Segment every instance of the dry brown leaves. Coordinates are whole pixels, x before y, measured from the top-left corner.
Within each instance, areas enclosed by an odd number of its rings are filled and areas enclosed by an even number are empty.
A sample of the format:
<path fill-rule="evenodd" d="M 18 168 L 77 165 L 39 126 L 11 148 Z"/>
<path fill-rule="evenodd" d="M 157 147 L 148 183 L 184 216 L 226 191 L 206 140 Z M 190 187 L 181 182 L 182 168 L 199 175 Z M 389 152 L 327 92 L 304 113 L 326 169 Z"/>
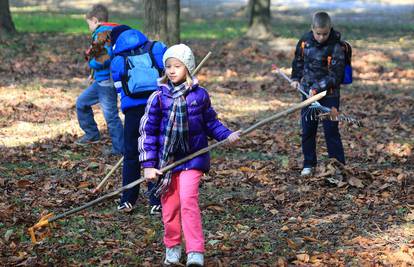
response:
<path fill-rule="evenodd" d="M 351 89 L 343 88 L 341 111 L 362 119 L 366 128 L 353 128 L 341 123 L 341 131 L 348 164 L 344 166 L 336 161 L 328 159 L 323 137 L 318 139 L 319 166 L 316 176 L 306 178 L 298 176 L 301 166 L 299 115 L 295 114 L 257 130 L 232 148 L 219 148 L 212 161 L 212 169 L 203 181 L 201 206 L 205 217 L 214 220 L 206 223 L 207 266 L 237 266 L 243 264 L 250 266 L 288 265 L 311 266 L 341 266 L 355 262 L 360 265 L 412 265 L 414 232 L 407 224 L 413 221 L 414 198 L 413 163 L 413 95 L 405 91 L 404 82 L 413 79 L 412 71 L 382 68 L 378 62 L 388 61 L 396 56 L 382 51 L 370 52 L 357 52 L 355 67 L 357 80 Z M 101 147 L 110 143 L 106 137 L 102 143 L 84 149 L 72 145 L 77 136 L 65 133 L 27 146 L 1 147 L 0 186 L 0 215 L 2 226 L 0 244 L 1 249 L 0 260 L 10 265 L 30 266 L 47 264 L 47 258 L 63 266 L 72 265 L 130 265 L 135 255 L 141 255 L 138 265 L 152 266 L 162 260 L 163 249 L 160 234 L 143 211 L 130 218 L 109 212 L 86 211 L 82 216 L 85 220 L 81 225 L 92 226 L 78 236 L 75 230 L 64 224 L 54 231 L 52 242 L 33 247 L 24 232 L 45 212 L 62 212 L 95 198 L 90 191 L 118 159 L 102 157 Z M 243 128 L 299 99 L 286 84 L 271 74 L 270 67 L 274 61 L 286 66 L 290 63 L 290 55 L 270 49 L 267 45 L 243 40 L 216 42 L 193 41 L 192 46 L 198 58 L 204 56 L 209 48 L 216 51 L 199 76 L 213 97 L 218 95 L 227 97 L 216 109 L 225 111 L 219 117 L 233 129 Z M 7 72 L 8 80 L 2 79 L 8 85 L 29 76 L 41 79 L 47 76 L 62 80 L 75 76 L 86 76 L 78 37 L 68 36 L 27 35 L 12 41 L 20 44 L 18 53 L 5 61 L 0 72 Z M 74 116 L 73 106 L 60 107 L 52 103 L 36 102 L 28 96 L 3 101 L 1 128 L 20 120 L 40 124 L 49 119 L 64 120 Z M 112 232 L 120 231 L 122 236 L 92 236 L 100 230 Z M 86 260 L 80 255 L 83 248 L 100 254 Z M 263 110 L 252 105 L 270 100 L 278 99 Z M 119 178 L 111 181 L 110 188 L 120 186 Z M 54 94 L 53 88 L 43 88 L 45 95 Z M 68 97 L 67 92 L 61 88 L 58 93 L 63 98 Z M 71 242 L 71 240 L 83 240 L 83 245 Z M 401 85 L 386 82 L 397 79 Z M 113 202 L 95 208 L 108 208 Z M 46 43 L 38 43 L 38 39 L 46 39 Z M 86 42 L 86 37 L 81 37 L 81 42 Z M 65 98 L 65 103 L 74 98 Z"/>

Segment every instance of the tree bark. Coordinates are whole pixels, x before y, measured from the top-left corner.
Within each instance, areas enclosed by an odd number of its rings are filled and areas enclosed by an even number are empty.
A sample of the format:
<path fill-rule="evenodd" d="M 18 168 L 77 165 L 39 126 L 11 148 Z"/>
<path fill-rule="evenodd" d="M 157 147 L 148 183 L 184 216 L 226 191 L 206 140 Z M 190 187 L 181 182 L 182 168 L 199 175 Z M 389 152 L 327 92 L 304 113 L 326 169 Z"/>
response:
<path fill-rule="evenodd" d="M 4 32 L 14 34 L 12 33 L 16 33 L 16 30 L 11 16 L 9 4 L 9 0 L 0 0 L 0 33 Z"/>
<path fill-rule="evenodd" d="M 250 9 L 249 16 L 249 28 L 247 34 L 246 32 L 247 37 L 255 39 L 268 39 L 274 36 L 271 31 L 270 19 L 271 21 L 270 6 L 270 0 L 249 0 L 248 7 Z"/>
<path fill-rule="evenodd" d="M 147 36 L 151 39 L 160 41 L 168 43 L 167 26 L 167 0 L 144 0 L 144 31 Z"/>
<path fill-rule="evenodd" d="M 176 44 L 180 43 L 180 0 L 167 0 L 167 17 L 168 43 L 170 46 Z"/>

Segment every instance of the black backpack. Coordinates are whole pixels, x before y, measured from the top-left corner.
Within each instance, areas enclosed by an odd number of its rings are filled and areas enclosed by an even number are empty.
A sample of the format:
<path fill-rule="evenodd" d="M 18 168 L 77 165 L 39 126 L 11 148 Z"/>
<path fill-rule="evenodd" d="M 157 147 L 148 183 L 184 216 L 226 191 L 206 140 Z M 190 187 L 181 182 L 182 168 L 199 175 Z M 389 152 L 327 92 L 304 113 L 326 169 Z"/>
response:
<path fill-rule="evenodd" d="M 342 79 L 341 84 L 351 84 L 353 80 L 352 77 L 352 63 L 351 65 L 352 57 L 352 46 L 346 41 L 342 41 L 341 39 L 340 44 L 342 49 L 343 49 L 345 56 L 345 64 L 344 71 Z M 329 45 L 329 51 L 327 59 L 328 68 L 331 65 L 332 55 L 334 47 L 332 44 L 330 47 Z M 304 50 L 306 42 L 302 41 L 301 45 L 301 49 L 302 57 L 304 56 Z"/>
<path fill-rule="evenodd" d="M 349 42 L 340 40 L 342 41 L 338 42 L 340 43 L 342 50 L 343 48 L 345 59 L 345 64 L 344 71 L 342 79 L 341 84 L 351 84 L 353 80 L 352 77 L 352 63 L 351 65 L 352 57 L 352 47 Z M 327 59 L 328 63 L 328 67 L 329 67 L 331 62 L 333 49 L 333 46 L 330 47 L 329 55 Z"/>

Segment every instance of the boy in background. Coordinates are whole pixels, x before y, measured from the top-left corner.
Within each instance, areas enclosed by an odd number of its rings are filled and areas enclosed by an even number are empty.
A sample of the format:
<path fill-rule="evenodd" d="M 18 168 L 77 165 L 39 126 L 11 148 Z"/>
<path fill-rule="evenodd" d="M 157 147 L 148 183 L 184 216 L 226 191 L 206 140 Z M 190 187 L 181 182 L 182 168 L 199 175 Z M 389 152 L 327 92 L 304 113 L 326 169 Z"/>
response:
<path fill-rule="evenodd" d="M 104 6 L 99 4 L 93 6 L 90 11 L 86 14 L 86 19 L 89 29 L 92 33 L 92 44 L 86 53 L 87 60 L 91 69 L 91 74 L 88 79 L 90 80 L 91 84 L 88 88 L 81 93 L 76 102 L 76 108 L 78 121 L 80 126 L 85 133 L 80 139 L 75 142 L 79 145 L 85 145 L 89 143 L 97 142 L 100 138 L 100 134 L 96 123 L 94 117 L 92 106 L 99 103 L 103 111 L 104 116 L 112 142 L 112 149 L 111 154 L 116 155 L 122 155 L 123 151 L 123 128 L 122 123 L 119 117 L 117 103 L 117 94 L 110 77 L 110 66 L 112 54 L 112 50 L 110 40 L 110 33 L 113 27 L 118 24 L 108 23 L 108 9 Z"/>
<path fill-rule="evenodd" d="M 340 86 L 343 76 L 345 64 L 345 55 L 340 44 L 341 34 L 333 29 L 330 16 L 325 12 L 316 12 L 313 16 L 311 30 L 302 37 L 296 46 L 295 57 L 292 63 L 292 86 L 296 88 L 299 86 L 311 96 L 326 90 L 328 94 L 318 102 L 322 105 L 330 108 L 334 107 L 339 111 L 340 97 Z M 302 149 L 304 156 L 303 170 L 301 172 L 301 176 L 307 176 L 312 174 L 317 163 L 316 148 L 316 136 L 318 124 L 318 120 L 311 120 L 306 118 L 308 106 L 302 109 L 302 118 L 301 122 L 302 130 Z M 345 159 L 343 147 L 338 127 L 338 122 L 326 120 L 323 123 L 325 138 L 328 150 L 328 154 L 330 158 L 335 158 L 345 165 Z"/>

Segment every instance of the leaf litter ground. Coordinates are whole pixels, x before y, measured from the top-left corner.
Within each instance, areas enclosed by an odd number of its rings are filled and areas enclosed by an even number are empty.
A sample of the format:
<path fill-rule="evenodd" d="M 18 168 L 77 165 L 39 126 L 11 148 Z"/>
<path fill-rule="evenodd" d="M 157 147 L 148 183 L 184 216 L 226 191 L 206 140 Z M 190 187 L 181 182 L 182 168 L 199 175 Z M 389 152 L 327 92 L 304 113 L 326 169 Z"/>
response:
<path fill-rule="evenodd" d="M 212 152 L 212 170 L 204 177 L 200 191 L 206 242 L 206 266 L 329 265 L 373 266 L 414 264 L 414 186 L 413 155 L 414 95 L 411 86 L 414 80 L 412 66 L 404 66 L 406 55 L 413 57 L 412 47 L 391 50 L 384 46 L 366 49 L 366 44 L 355 45 L 354 65 L 356 77 L 354 85 L 342 89 L 342 111 L 361 119 L 366 127 L 358 128 L 344 124 L 340 126 L 348 164 L 344 166 L 328 158 L 321 128 L 318 137 L 319 166 L 315 176 L 304 178 L 299 176 L 301 165 L 299 112 L 265 126 L 242 140 L 234 147 L 223 147 Z M 90 191 L 117 161 L 117 157 L 104 157 L 102 151 L 110 146 L 101 112 L 96 108 L 98 123 L 104 134 L 102 142 L 86 147 L 77 147 L 73 142 L 82 134 L 76 123 L 75 99 L 85 85 L 83 78 L 88 74 L 82 59 L 70 51 L 78 51 L 78 37 L 59 35 L 29 34 L 2 44 L 14 57 L 6 57 L 2 68 L 9 74 L 1 79 L 1 106 L 0 133 L 1 139 L 0 194 L 0 261 L 6 265 L 30 266 L 37 265 L 131 265 L 152 266 L 162 261 L 164 249 L 162 245 L 162 225 L 159 218 L 148 216 L 147 202 L 143 197 L 138 200 L 139 205 L 132 215 L 116 212 L 117 198 L 58 222 L 50 237 L 35 246 L 31 244 L 26 230 L 47 212 L 61 213 L 96 198 Z M 272 63 L 276 63 L 288 72 L 292 53 L 275 49 L 270 41 L 262 43 L 237 39 L 232 41 L 188 41 L 199 60 L 211 49 L 214 53 L 199 75 L 202 85 L 208 89 L 220 118 L 232 129 L 245 127 L 298 101 L 300 97 L 283 81 L 270 72 Z M 106 188 L 107 192 L 121 185 L 121 174 L 119 169 Z"/>

